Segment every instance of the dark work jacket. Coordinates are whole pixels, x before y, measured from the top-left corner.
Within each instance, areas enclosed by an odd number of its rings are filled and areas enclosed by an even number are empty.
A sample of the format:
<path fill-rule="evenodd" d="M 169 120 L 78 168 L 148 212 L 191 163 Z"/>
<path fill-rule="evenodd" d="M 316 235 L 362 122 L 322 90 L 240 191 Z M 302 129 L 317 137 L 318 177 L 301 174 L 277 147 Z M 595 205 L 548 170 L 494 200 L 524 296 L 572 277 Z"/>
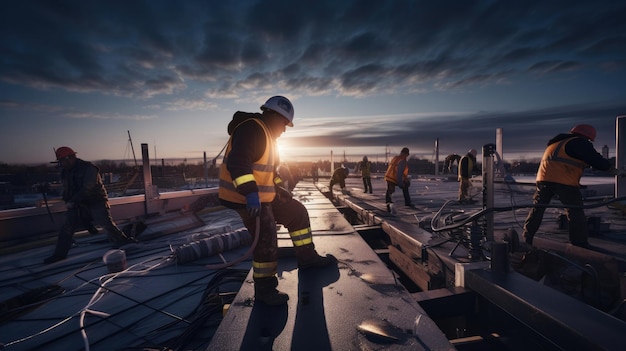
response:
<path fill-rule="evenodd" d="M 241 123 L 252 118 L 263 121 L 262 114 L 237 111 L 228 126 L 228 134 L 232 136 L 232 148 L 226 161 L 227 168 L 233 180 L 241 176 L 253 173 L 252 167 L 253 163 L 261 158 L 265 152 L 266 139 L 264 130 L 256 123 L 252 121 Z M 255 182 L 247 182 L 238 187 L 238 191 L 243 195 L 250 193 L 259 191 Z M 238 204 L 220 199 L 222 205 L 231 208 L 245 208 L 245 205 Z"/>
<path fill-rule="evenodd" d="M 72 202 L 76 204 L 89 204 L 107 201 L 107 193 L 100 176 L 98 167 L 89 162 L 77 158 L 74 165 L 71 169 L 63 169 L 61 174 L 63 187 L 63 200 L 66 202 Z"/>
<path fill-rule="evenodd" d="M 606 159 L 596 151 L 592 143 L 587 139 L 583 137 L 577 137 L 568 142 L 565 147 L 565 153 L 571 157 L 578 159 L 586 163 L 595 169 L 602 171 L 608 171 L 611 167 L 610 161 Z M 550 140 L 547 145 L 550 145 L 572 137 L 579 136 L 576 134 L 564 133 L 556 136 Z"/>

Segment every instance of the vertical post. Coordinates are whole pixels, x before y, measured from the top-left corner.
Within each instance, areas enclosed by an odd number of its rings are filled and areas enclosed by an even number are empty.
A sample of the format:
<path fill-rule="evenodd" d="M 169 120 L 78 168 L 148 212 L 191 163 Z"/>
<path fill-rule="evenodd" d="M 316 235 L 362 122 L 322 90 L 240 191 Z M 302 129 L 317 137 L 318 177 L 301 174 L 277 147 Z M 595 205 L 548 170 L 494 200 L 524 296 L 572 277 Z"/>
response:
<path fill-rule="evenodd" d="M 203 152 L 204 170 L 204 176 L 205 184 L 205 188 L 208 188 L 208 168 L 206 152 L 207 151 Z"/>
<path fill-rule="evenodd" d="M 147 215 L 153 212 L 153 205 L 154 200 L 158 198 L 158 192 L 156 187 L 152 183 L 152 177 L 151 172 L 150 161 L 148 151 L 148 144 L 142 142 L 141 146 L 142 152 L 143 172 L 144 188 L 145 200 L 144 204 L 145 214 Z"/>
<path fill-rule="evenodd" d="M 501 159 L 504 159 L 503 150 L 503 132 L 502 128 L 496 128 L 496 149 L 495 151 L 499 154 Z"/>
<path fill-rule="evenodd" d="M 483 156 L 482 171 L 483 193 L 483 209 L 494 208 L 494 171 L 493 158 L 495 151 L 495 144 L 485 144 L 482 151 Z M 490 212 L 485 215 L 485 235 L 488 241 L 494 241 L 494 212 Z"/>
<path fill-rule="evenodd" d="M 496 142 L 495 151 L 499 157 L 496 163 L 498 164 L 494 167 L 494 171 L 498 179 L 503 179 L 505 174 L 502 171 L 504 168 L 503 141 L 503 132 L 502 128 L 496 128 Z"/>
<path fill-rule="evenodd" d="M 626 115 L 616 117 L 616 169 L 620 171 L 626 171 Z M 622 177 L 616 177 L 615 184 L 615 197 L 621 197 L 626 196 L 626 179 Z"/>
<path fill-rule="evenodd" d="M 439 138 L 436 138 L 435 143 L 435 175 L 439 175 Z"/>

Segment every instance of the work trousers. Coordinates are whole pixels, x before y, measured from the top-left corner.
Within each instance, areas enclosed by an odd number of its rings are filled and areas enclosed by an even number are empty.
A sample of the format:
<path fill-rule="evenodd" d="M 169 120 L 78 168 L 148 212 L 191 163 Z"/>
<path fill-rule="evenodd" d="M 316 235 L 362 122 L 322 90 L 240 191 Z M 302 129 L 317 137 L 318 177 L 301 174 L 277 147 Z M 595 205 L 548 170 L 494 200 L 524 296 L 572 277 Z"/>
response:
<path fill-rule="evenodd" d="M 385 197 L 386 203 L 393 203 L 391 196 L 395 191 L 395 187 L 398 186 L 397 184 L 389 181 L 387 181 L 387 186 L 386 195 Z M 402 189 L 405 205 L 407 205 L 407 206 L 412 204 L 409 191 L 407 186 L 404 186 L 400 189 Z"/>
<path fill-rule="evenodd" d="M 303 230 L 310 229 L 310 221 L 307 208 L 298 201 L 293 199 L 285 200 L 280 200 L 276 199 L 271 203 L 261 203 L 259 238 L 256 248 L 253 253 L 253 258 L 254 262 L 267 263 L 277 262 L 278 258 L 277 232 L 276 223 L 281 224 L 291 233 L 299 232 Z M 245 209 L 238 209 L 237 212 L 242 219 L 251 236 L 255 235 L 256 231 L 256 217 L 250 217 Z"/>
<path fill-rule="evenodd" d="M 588 237 L 586 217 L 582 208 L 583 202 L 579 187 L 565 185 L 551 182 L 537 182 L 537 186 L 536 191 L 533 197 L 533 204 L 542 205 L 548 205 L 553 197 L 557 196 L 563 205 L 582 206 L 578 208 L 567 208 L 566 212 L 569 222 L 569 238 L 571 243 L 576 245 L 583 244 L 587 244 Z M 523 235 L 527 243 L 531 244 L 533 238 L 541 224 L 546 207 L 533 207 L 530 211 L 525 222 Z"/>
<path fill-rule="evenodd" d="M 113 221 L 110 212 L 109 207 L 107 202 L 96 202 L 96 203 L 77 205 L 67 210 L 64 223 L 59 231 L 54 256 L 61 257 L 66 257 L 73 243 L 73 235 L 78 229 L 83 227 L 85 217 L 89 217 L 84 211 L 88 212 L 94 224 L 101 225 L 106 232 L 109 238 L 113 243 L 125 240 L 125 235 L 116 225 Z"/>
<path fill-rule="evenodd" d="M 467 199 L 469 199 L 470 195 L 470 190 L 472 186 L 471 181 L 467 178 L 461 178 L 459 188 L 459 196 L 458 200 L 461 201 Z"/>
<path fill-rule="evenodd" d="M 363 178 L 364 192 L 367 193 L 367 192 L 372 193 L 372 188 L 371 177 L 367 176 L 366 176 L 364 177 Z"/>
<path fill-rule="evenodd" d="M 335 180 L 334 178 L 330 180 L 330 184 L 329 187 L 332 192 L 332 189 L 335 184 L 339 184 L 341 189 L 344 189 L 346 186 L 345 179 L 343 179 Z"/>

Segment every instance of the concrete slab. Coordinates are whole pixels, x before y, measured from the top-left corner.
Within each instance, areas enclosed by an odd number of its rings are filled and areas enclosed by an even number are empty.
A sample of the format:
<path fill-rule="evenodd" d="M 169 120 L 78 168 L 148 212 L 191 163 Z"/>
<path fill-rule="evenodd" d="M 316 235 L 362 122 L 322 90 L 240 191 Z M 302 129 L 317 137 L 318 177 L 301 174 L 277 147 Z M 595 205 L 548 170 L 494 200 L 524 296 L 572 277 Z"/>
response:
<path fill-rule="evenodd" d="M 412 298 L 390 270 L 337 210 L 337 209 L 316 213 L 319 217 L 312 218 L 312 226 L 316 248 L 321 255 L 332 254 L 338 259 L 337 266 L 323 269 L 299 271 L 295 258 L 285 253 L 291 245 L 287 232 L 281 231 L 279 243 L 283 252 L 279 261 L 279 289 L 291 295 L 286 307 L 269 307 L 261 303 L 254 303 L 252 278 L 251 274 L 242 287 L 213 338 L 208 350 L 340 350 L 359 349 L 416 350 L 454 350 L 445 336 Z"/>

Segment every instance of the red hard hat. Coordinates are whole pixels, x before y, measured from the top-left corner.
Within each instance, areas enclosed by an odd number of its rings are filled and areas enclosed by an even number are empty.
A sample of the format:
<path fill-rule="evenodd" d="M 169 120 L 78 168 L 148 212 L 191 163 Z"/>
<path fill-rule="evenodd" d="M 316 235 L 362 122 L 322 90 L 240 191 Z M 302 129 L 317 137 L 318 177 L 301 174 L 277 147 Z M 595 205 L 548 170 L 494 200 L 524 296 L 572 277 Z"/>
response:
<path fill-rule="evenodd" d="M 575 133 L 583 136 L 592 141 L 594 141 L 596 137 L 596 130 L 593 126 L 586 124 L 581 124 L 574 126 L 570 131 L 570 133 Z"/>
<path fill-rule="evenodd" d="M 57 160 L 60 160 L 66 157 L 71 156 L 76 154 L 77 153 L 70 148 L 71 147 L 61 146 L 63 147 L 59 147 L 55 152 Z"/>

